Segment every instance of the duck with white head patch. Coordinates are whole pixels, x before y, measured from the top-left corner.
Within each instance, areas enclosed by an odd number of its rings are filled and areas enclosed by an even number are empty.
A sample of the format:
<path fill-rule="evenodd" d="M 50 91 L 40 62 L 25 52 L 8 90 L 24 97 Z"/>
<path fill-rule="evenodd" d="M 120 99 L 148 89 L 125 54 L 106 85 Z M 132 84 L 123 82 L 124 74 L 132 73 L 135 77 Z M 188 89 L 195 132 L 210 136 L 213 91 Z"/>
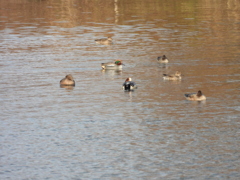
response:
<path fill-rule="evenodd" d="M 137 88 L 136 83 L 135 85 L 135 81 L 134 83 L 130 77 L 126 79 L 122 86 L 125 91 L 131 91 Z"/>

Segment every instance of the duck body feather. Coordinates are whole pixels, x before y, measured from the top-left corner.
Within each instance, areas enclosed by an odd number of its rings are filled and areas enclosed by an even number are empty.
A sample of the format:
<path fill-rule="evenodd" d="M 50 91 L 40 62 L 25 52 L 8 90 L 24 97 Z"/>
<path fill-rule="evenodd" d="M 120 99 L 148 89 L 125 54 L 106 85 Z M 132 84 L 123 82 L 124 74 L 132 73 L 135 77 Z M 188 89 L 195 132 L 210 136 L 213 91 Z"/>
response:
<path fill-rule="evenodd" d="M 122 69 L 122 65 L 118 65 L 114 63 L 102 63 L 101 65 L 103 70 L 104 69 L 109 70 L 107 69 L 112 70 L 121 70 Z"/>
<path fill-rule="evenodd" d="M 109 37 L 107 38 L 96 39 L 95 42 L 98 44 L 107 45 L 112 44 L 112 38 Z"/>

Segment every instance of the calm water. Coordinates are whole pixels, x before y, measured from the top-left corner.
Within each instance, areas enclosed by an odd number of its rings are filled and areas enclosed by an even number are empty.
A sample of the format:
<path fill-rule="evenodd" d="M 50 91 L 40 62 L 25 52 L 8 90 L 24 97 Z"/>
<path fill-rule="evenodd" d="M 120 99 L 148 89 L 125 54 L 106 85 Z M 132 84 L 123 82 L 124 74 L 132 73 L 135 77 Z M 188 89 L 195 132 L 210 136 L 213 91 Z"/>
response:
<path fill-rule="evenodd" d="M 0 118 L 0 179 L 20 180 L 35 179 L 39 180 L 48 179 L 107 179 L 111 180 L 130 179 L 171 179 L 175 180 L 194 179 L 233 179 L 240 180 L 240 140 L 239 136 L 240 120 L 240 4 L 239 0 L 192 0 L 188 1 L 180 0 L 132 0 L 96 0 L 85 1 L 69 0 L 0 0 L 0 68 L 1 76 L 0 101 L 1 105 Z M 121 72 L 109 71 L 102 71 L 100 63 L 121 59 L 125 65 Z M 196 92 L 200 89 L 207 97 L 206 102 L 190 102 L 184 99 L 184 93 Z M 121 85 L 127 77 L 131 77 L 139 85 L 135 92 L 122 92 Z M 76 82 L 75 88 L 59 88 L 59 81 L 71 72 Z M 182 81 L 163 81 L 162 73 L 173 73 L 177 71 L 182 71 Z M 115 44 L 107 46 L 95 44 L 94 39 L 110 36 Z M 156 59 L 164 53 L 170 61 L 167 65 L 159 64 Z"/>

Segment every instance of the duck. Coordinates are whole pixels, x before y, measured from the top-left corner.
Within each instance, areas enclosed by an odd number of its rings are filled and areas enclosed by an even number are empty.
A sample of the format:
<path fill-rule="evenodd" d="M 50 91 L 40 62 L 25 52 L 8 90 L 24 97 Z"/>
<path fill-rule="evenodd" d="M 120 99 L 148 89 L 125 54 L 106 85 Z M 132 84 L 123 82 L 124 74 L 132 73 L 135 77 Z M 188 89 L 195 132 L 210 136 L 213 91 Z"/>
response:
<path fill-rule="evenodd" d="M 121 60 L 116 60 L 115 62 L 103 63 L 101 63 L 101 65 L 102 69 L 107 70 L 111 70 L 109 69 L 114 70 L 121 70 L 122 68 L 123 63 L 122 62 Z"/>
<path fill-rule="evenodd" d="M 125 91 L 131 91 L 135 89 L 137 89 L 137 87 L 135 83 L 135 81 L 134 83 L 130 77 L 128 77 L 123 84 L 122 87 Z"/>
<path fill-rule="evenodd" d="M 74 82 L 73 77 L 71 74 L 67 74 L 69 75 L 65 75 L 67 76 L 61 80 L 60 83 L 61 86 L 75 86 L 75 80 Z"/>
<path fill-rule="evenodd" d="M 110 37 L 106 38 L 97 39 L 94 41 L 98 44 L 102 44 L 105 45 L 112 44 L 112 39 L 113 38 Z"/>
<path fill-rule="evenodd" d="M 166 80 L 181 80 L 181 72 L 176 71 L 175 74 L 163 74 L 163 79 Z"/>
<path fill-rule="evenodd" d="M 206 96 L 202 94 L 201 90 L 200 89 L 197 93 L 185 94 L 185 96 L 187 100 L 196 101 L 201 101 L 206 100 Z"/>
<path fill-rule="evenodd" d="M 168 63 L 169 62 L 166 56 L 164 55 L 162 56 L 160 56 L 157 58 L 158 62 L 163 63 Z"/>

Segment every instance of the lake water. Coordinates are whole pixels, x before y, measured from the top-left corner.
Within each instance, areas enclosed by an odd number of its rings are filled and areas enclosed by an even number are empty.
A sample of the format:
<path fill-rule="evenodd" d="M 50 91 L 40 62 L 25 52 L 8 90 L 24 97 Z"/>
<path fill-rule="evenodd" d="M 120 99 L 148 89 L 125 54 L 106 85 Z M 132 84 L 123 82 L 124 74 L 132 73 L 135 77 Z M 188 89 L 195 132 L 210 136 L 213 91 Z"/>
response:
<path fill-rule="evenodd" d="M 214 180 L 225 179 L 240 180 L 240 25 L 240 0 L 234 0 L 177 0 L 90 0 L 86 1 L 68 0 L 0 0 L 0 72 L 1 76 L 0 101 L 1 105 L 0 118 L 0 180 L 29 180 L 64 179 L 83 180 L 87 179 L 102 180 L 139 179 L 150 180 L 169 179 L 173 180 L 202 179 Z M 101 63 L 113 61 L 120 58 L 125 65 L 122 71 L 101 71 Z M 185 99 L 184 94 L 196 92 L 202 90 L 208 99 L 203 102 L 192 102 Z M 68 74 L 72 74 L 76 82 L 76 86 L 72 88 L 60 88 L 58 82 Z M 121 86 L 128 76 L 138 85 L 138 89 L 132 92 L 124 92 Z M 173 73 L 179 70 L 182 74 L 182 81 L 163 81 L 163 73 Z M 99 45 L 93 40 L 104 37 L 113 37 L 113 45 Z M 165 54 L 169 58 L 169 64 L 159 64 L 156 58 Z"/>

